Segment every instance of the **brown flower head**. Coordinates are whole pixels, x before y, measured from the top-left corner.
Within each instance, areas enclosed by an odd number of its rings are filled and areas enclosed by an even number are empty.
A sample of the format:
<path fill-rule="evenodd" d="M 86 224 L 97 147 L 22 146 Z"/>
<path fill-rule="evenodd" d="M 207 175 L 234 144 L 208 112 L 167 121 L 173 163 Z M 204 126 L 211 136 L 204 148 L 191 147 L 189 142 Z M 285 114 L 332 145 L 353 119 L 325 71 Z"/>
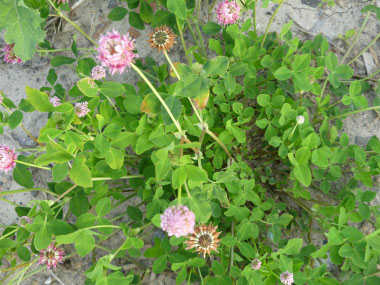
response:
<path fill-rule="evenodd" d="M 186 241 L 187 247 L 186 249 L 190 249 L 194 248 L 199 253 L 205 256 L 206 254 L 211 255 L 211 251 L 215 251 L 218 252 L 217 248 L 218 248 L 220 241 L 219 236 L 221 232 L 217 232 L 217 226 L 207 225 L 202 225 L 195 227 L 194 232 L 190 235 L 189 240 Z"/>
<path fill-rule="evenodd" d="M 176 42 L 174 33 L 166 26 L 163 25 L 154 29 L 149 35 L 149 39 L 148 41 L 152 48 L 154 48 L 160 51 L 164 50 L 169 51 L 173 46 Z"/>

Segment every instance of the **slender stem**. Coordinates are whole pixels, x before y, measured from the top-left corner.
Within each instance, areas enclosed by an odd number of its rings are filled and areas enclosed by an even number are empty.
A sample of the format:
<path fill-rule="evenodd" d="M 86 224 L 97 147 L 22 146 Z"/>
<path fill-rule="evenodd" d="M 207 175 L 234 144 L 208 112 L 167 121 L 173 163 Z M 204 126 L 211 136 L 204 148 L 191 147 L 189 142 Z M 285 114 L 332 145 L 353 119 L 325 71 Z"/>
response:
<path fill-rule="evenodd" d="M 200 30 L 198 16 L 197 17 L 197 18 L 195 22 L 196 30 L 198 35 L 198 39 L 200 44 L 201 49 L 201 53 L 205 58 L 207 55 L 206 53 L 204 41 Z"/>
<path fill-rule="evenodd" d="M 95 177 L 90 180 L 94 181 L 97 181 L 112 180 L 126 179 L 139 178 L 143 177 L 143 175 L 131 175 L 129 176 L 124 176 L 119 178 L 103 177 Z"/>
<path fill-rule="evenodd" d="M 67 17 L 59 11 L 57 12 L 60 14 L 54 15 L 54 14 L 50 16 L 55 16 L 60 17 L 67 21 L 68 22 L 75 28 L 86 38 L 94 45 L 97 46 L 99 45 L 86 33 L 75 23 L 72 21 Z"/>
<path fill-rule="evenodd" d="M 187 193 L 188 197 L 191 197 L 191 195 L 187 184 L 186 181 L 184 183 L 185 189 Z"/>
<path fill-rule="evenodd" d="M 363 81 L 372 79 L 376 74 L 380 73 L 380 69 L 377 70 L 366 77 L 361 78 L 359 81 Z M 374 80 L 377 82 L 377 81 L 375 78 Z"/>
<path fill-rule="evenodd" d="M 0 192 L 0 196 L 10 195 L 15 194 L 28 192 L 33 191 L 40 191 L 48 193 L 55 196 L 57 196 L 59 195 L 55 193 L 48 190 L 49 189 L 41 188 L 24 188 L 26 189 L 15 190 L 11 190 L 3 192 Z"/>
<path fill-rule="evenodd" d="M 55 203 L 64 197 L 78 186 L 78 185 L 75 184 L 67 190 L 57 198 L 54 200 Z"/>
<path fill-rule="evenodd" d="M 115 228 L 120 229 L 120 226 L 112 225 L 98 225 L 94 226 L 86 228 L 87 229 L 91 229 L 106 228 Z"/>
<path fill-rule="evenodd" d="M 373 107 L 369 107 L 365 109 L 357 110 L 352 111 L 348 112 L 335 116 L 328 118 L 328 120 L 332 120 L 347 116 L 363 112 L 367 111 L 380 109 L 380 106 L 371 106 Z"/>
<path fill-rule="evenodd" d="M 39 166 L 32 164 L 22 161 L 18 160 L 13 160 L 17 163 L 22 164 L 24 165 L 33 167 L 42 169 L 47 170 L 51 170 L 51 168 L 40 166 Z"/>
<path fill-rule="evenodd" d="M 150 88 L 153 92 L 157 98 L 161 103 L 165 109 L 172 120 L 174 124 L 182 136 L 186 136 L 185 135 L 179 123 L 174 117 L 171 111 L 165 102 L 155 88 L 140 70 L 139 68 L 132 63 L 131 62 L 131 67 L 138 73 Z"/>
<path fill-rule="evenodd" d="M 0 197 L 0 200 L 5 202 L 15 207 L 18 207 L 19 205 L 7 199 L 3 198 Z"/>
<path fill-rule="evenodd" d="M 281 0 L 279 3 L 278 7 L 277 8 L 271 17 L 268 24 L 265 32 L 264 35 L 261 45 L 261 49 L 263 47 L 268 33 L 269 31 L 269 29 L 273 21 L 279 10 L 284 2 L 284 0 Z"/>
<path fill-rule="evenodd" d="M 177 70 L 172 62 L 169 57 L 166 50 L 164 48 L 163 52 L 168 62 L 175 74 L 178 80 L 180 80 L 180 76 Z"/>
<path fill-rule="evenodd" d="M 232 157 L 225 145 L 220 140 L 215 134 L 208 129 L 206 129 L 206 133 L 212 137 L 222 148 L 230 159 L 232 159 Z"/>
<path fill-rule="evenodd" d="M 11 235 L 17 231 L 19 229 L 17 228 L 0 237 L 0 241 L 1 240 Z"/>
<path fill-rule="evenodd" d="M 341 63 L 345 63 L 344 62 L 350 54 L 352 50 L 356 44 L 357 40 L 358 42 L 359 37 L 363 31 L 369 19 L 371 12 L 372 11 L 368 11 L 366 15 L 366 17 L 362 24 L 358 33 L 356 34 L 354 39 L 350 46 L 343 57 L 341 61 Z M 373 5 L 374 4 L 376 0 L 373 0 L 371 4 Z"/>
<path fill-rule="evenodd" d="M 375 44 L 380 37 L 380 31 L 375 38 L 371 41 L 369 45 L 368 45 L 358 54 L 349 62 L 348 61 L 349 66 L 351 64 L 358 58 L 367 50 L 373 45 Z"/>
<path fill-rule="evenodd" d="M 71 48 L 64 48 L 60 49 L 56 49 L 47 50 L 45 49 L 43 50 L 39 49 L 35 51 L 42 53 L 56 52 L 71 51 Z M 94 51 L 96 50 L 92 48 L 77 48 L 78 50 L 89 51 L 87 50 Z"/>
<path fill-rule="evenodd" d="M 120 119 L 120 115 L 116 107 L 112 101 L 109 97 L 103 94 L 110 103 L 114 109 L 117 114 L 117 115 Z"/>
<path fill-rule="evenodd" d="M 234 247 L 232 244 L 231 248 L 230 259 L 230 271 L 232 267 L 233 267 L 234 261 Z M 233 219 L 231 227 L 231 234 L 233 238 L 234 235 L 234 229 L 235 223 Z"/>
<path fill-rule="evenodd" d="M 182 191 L 182 186 L 179 186 L 178 191 L 178 205 L 181 205 Z"/>
<path fill-rule="evenodd" d="M 183 33 L 181 28 L 177 19 L 176 20 L 176 21 L 178 29 L 180 36 L 181 42 L 184 49 L 185 54 L 188 62 L 189 66 L 192 66 L 192 61 L 190 57 L 187 49 L 186 44 L 183 37 Z"/>
<path fill-rule="evenodd" d="M 186 23 L 189 29 L 195 43 L 198 47 L 200 50 L 199 46 L 199 43 L 197 37 L 196 37 L 193 29 L 191 24 L 189 20 L 186 20 Z"/>
<path fill-rule="evenodd" d="M 253 20 L 254 24 L 253 22 L 254 28 L 254 32 L 257 33 L 257 26 L 256 21 L 257 17 L 256 12 L 256 1 L 254 1 L 253 14 Z"/>

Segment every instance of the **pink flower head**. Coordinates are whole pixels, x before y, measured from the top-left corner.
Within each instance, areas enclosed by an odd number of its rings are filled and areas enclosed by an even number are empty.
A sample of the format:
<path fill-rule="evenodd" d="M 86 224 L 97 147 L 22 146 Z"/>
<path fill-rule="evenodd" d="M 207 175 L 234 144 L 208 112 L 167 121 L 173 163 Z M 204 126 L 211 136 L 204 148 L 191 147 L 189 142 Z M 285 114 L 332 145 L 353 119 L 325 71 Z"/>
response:
<path fill-rule="evenodd" d="M 40 251 L 39 265 L 40 264 L 46 264 L 48 269 L 52 268 L 53 266 L 54 270 L 58 264 L 59 263 L 63 260 L 64 253 L 63 249 L 57 248 L 52 242 L 48 247 L 47 249 L 43 250 Z"/>
<path fill-rule="evenodd" d="M 82 102 L 80 103 L 76 103 L 75 106 L 75 111 L 78 117 L 84 117 L 88 112 L 89 114 L 90 110 L 88 107 L 88 102 Z"/>
<path fill-rule="evenodd" d="M 282 283 L 286 285 L 290 285 L 293 284 L 294 280 L 293 273 L 288 272 L 287 270 L 286 272 L 284 272 L 280 275 L 280 279 Z"/>
<path fill-rule="evenodd" d="M 61 105 L 61 101 L 60 98 L 59 98 L 56 96 L 53 97 L 49 99 L 51 100 L 49 100 L 51 104 L 55 107 L 59 107 L 57 106 Z"/>
<path fill-rule="evenodd" d="M 193 212 L 189 210 L 187 206 L 172 206 L 167 208 L 161 216 L 161 226 L 162 230 L 167 232 L 169 236 L 174 236 L 178 237 L 185 236 L 194 232 L 195 220 L 195 216 Z"/>
<path fill-rule="evenodd" d="M 4 98 L 0 93 L 0 104 L 2 104 L 4 99 Z"/>
<path fill-rule="evenodd" d="M 23 226 L 26 224 L 32 224 L 32 221 L 30 217 L 26 216 L 21 216 L 20 219 L 20 225 Z"/>
<path fill-rule="evenodd" d="M 13 169 L 14 168 L 16 164 L 15 160 L 17 159 L 17 155 L 14 150 L 11 149 L 4 145 L 2 146 L 0 146 L 0 170 L 6 172 Z"/>
<path fill-rule="evenodd" d="M 220 2 L 217 8 L 217 16 L 220 24 L 226 25 L 235 23 L 236 21 L 239 17 L 240 8 L 238 4 L 234 1 L 230 2 L 229 0 L 225 0 L 221 2 Z"/>
<path fill-rule="evenodd" d="M 4 53 L 5 51 L 4 58 L 4 59 L 6 63 L 10 63 L 14 64 L 19 63 L 19 64 L 23 63 L 22 59 L 18 57 L 14 54 L 13 48 L 15 44 L 6 44 L 3 49 Z"/>
<path fill-rule="evenodd" d="M 103 65 L 108 67 L 111 74 L 113 74 L 117 71 L 121 74 L 125 69 L 126 67 L 130 67 L 131 64 L 138 55 L 132 51 L 135 49 L 134 44 L 135 40 L 130 37 L 128 33 L 121 36 L 117 31 L 113 30 L 112 32 L 109 32 L 105 35 L 101 35 L 99 42 L 98 55 L 98 59 Z"/>
<path fill-rule="evenodd" d="M 256 270 L 259 270 L 261 268 L 262 262 L 257 258 L 255 258 L 251 263 L 252 268 Z"/>
<path fill-rule="evenodd" d="M 101 66 L 98 65 L 93 68 L 91 72 L 92 72 L 92 78 L 95 80 L 99 80 L 105 77 L 106 75 L 105 69 Z"/>

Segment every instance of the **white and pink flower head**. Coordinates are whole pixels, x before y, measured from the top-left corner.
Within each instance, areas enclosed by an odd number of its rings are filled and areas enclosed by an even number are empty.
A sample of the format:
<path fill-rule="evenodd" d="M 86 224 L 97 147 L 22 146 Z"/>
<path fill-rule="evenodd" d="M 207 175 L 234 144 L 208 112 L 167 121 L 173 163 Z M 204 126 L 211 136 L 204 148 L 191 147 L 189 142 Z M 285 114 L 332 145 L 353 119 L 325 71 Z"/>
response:
<path fill-rule="evenodd" d="M 88 107 L 88 103 L 86 100 L 85 102 L 77 103 L 75 105 L 75 111 L 77 116 L 79 117 L 83 117 L 89 113 L 90 111 L 90 109 Z"/>
<path fill-rule="evenodd" d="M 99 80 L 105 77 L 106 76 L 106 72 L 104 68 L 101 66 L 98 65 L 94 67 L 91 72 L 91 75 L 94 80 Z"/>
<path fill-rule="evenodd" d="M 174 236 L 178 237 L 185 236 L 194 232 L 195 220 L 195 216 L 193 212 L 189 210 L 187 206 L 172 206 L 167 208 L 161 216 L 161 227 L 163 231 L 167 232 L 169 236 Z"/>
<path fill-rule="evenodd" d="M 61 105 L 61 101 L 59 97 L 55 96 L 49 99 L 49 100 L 51 104 L 55 107 L 59 107 L 57 106 Z"/>
<path fill-rule="evenodd" d="M 252 260 L 251 265 L 254 270 L 259 270 L 261 267 L 262 263 L 258 258 L 254 258 L 256 259 Z"/>
<path fill-rule="evenodd" d="M 4 98 L 0 93 L 0 106 L 3 102 Z"/>
<path fill-rule="evenodd" d="M 109 32 L 105 35 L 101 35 L 99 42 L 98 55 L 98 59 L 102 65 L 108 67 L 111 74 L 118 72 L 121 74 L 125 69 L 126 67 L 130 67 L 131 64 L 138 55 L 133 52 L 135 40 L 130 37 L 128 33 L 124 35 L 120 35 L 117 31 L 113 30 L 112 32 Z"/>
<path fill-rule="evenodd" d="M 227 25 L 235 23 L 239 17 L 240 9 L 239 5 L 234 1 L 225 0 L 221 2 L 220 2 L 216 9 L 218 19 L 220 24 Z"/>
<path fill-rule="evenodd" d="M 54 270 L 58 264 L 58 263 L 62 262 L 64 254 L 64 250 L 55 246 L 54 243 L 51 243 L 46 250 L 41 250 L 40 253 L 39 264 L 46 264 L 48 269 L 52 268 L 53 266 Z"/>
<path fill-rule="evenodd" d="M 19 64 L 23 63 L 22 59 L 16 56 L 13 50 L 15 44 L 6 44 L 3 49 L 4 53 L 4 60 L 6 63 Z"/>
<path fill-rule="evenodd" d="M 290 285 L 294 283 L 294 280 L 293 273 L 286 271 L 287 272 L 283 272 L 280 276 L 280 279 L 282 283 L 286 285 Z"/>
<path fill-rule="evenodd" d="M 2 146 L 0 146 L 0 171 L 8 172 L 8 171 L 13 169 L 16 165 L 16 164 L 15 160 L 17 159 L 17 155 L 15 152 L 15 151 L 4 145 Z"/>

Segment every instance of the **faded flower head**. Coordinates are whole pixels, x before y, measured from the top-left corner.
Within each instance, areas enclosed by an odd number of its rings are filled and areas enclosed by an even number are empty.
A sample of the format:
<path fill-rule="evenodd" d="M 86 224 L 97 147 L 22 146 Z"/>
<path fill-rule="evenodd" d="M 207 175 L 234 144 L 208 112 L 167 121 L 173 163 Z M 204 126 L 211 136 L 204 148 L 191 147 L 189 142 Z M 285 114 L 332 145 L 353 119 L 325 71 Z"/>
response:
<path fill-rule="evenodd" d="M 238 4 L 234 1 L 225 0 L 221 2 L 220 2 L 217 8 L 217 17 L 219 21 L 220 24 L 226 25 L 235 23 L 236 21 L 239 17 L 240 8 Z"/>
<path fill-rule="evenodd" d="M 296 122 L 300 125 L 302 125 L 303 124 L 305 120 L 304 116 L 301 115 L 296 117 Z"/>
<path fill-rule="evenodd" d="M 280 275 L 280 279 L 282 283 L 286 285 L 290 285 L 293 284 L 294 280 L 293 275 L 294 274 L 287 271 L 285 272 L 284 272 Z"/>
<path fill-rule="evenodd" d="M 63 260 L 64 253 L 63 249 L 57 248 L 52 242 L 48 247 L 47 249 L 43 250 L 40 251 L 39 265 L 40 264 L 46 264 L 48 269 L 52 268 L 53 266 L 54 270 L 58 264 L 59 263 Z"/>
<path fill-rule="evenodd" d="M 10 63 L 14 64 L 19 63 L 19 64 L 23 63 L 22 59 L 16 56 L 13 50 L 15 44 L 6 44 L 3 49 L 4 53 L 4 60 L 6 63 Z"/>
<path fill-rule="evenodd" d="M 158 51 L 162 51 L 164 50 L 169 51 L 173 46 L 176 42 L 175 39 L 175 35 L 167 26 L 163 25 L 154 29 L 149 35 L 149 39 L 148 41 L 151 47 L 157 49 Z"/>
<path fill-rule="evenodd" d="M 194 233 L 190 235 L 189 240 L 186 241 L 187 247 L 186 249 L 190 249 L 194 248 L 200 254 L 206 255 L 206 254 L 210 255 L 212 250 L 218 252 L 217 248 L 219 247 L 220 239 L 218 238 L 221 232 L 217 232 L 217 226 L 207 225 L 201 225 L 194 228 Z"/>
<path fill-rule="evenodd" d="M 98 65 L 99 66 L 96 66 L 92 69 L 91 74 L 92 78 L 95 80 L 99 80 L 105 77 L 106 76 L 106 72 L 104 68 L 103 67 Z"/>
<path fill-rule="evenodd" d="M 261 268 L 262 263 L 258 258 L 254 258 L 256 259 L 252 260 L 251 265 L 253 269 L 258 270 Z"/>
<path fill-rule="evenodd" d="M 193 212 L 189 210 L 187 206 L 172 206 L 167 208 L 161 216 L 161 227 L 163 231 L 167 232 L 169 236 L 173 236 L 173 235 L 177 237 L 186 236 L 189 234 L 194 232 L 195 216 Z"/>
<path fill-rule="evenodd" d="M 55 107 L 59 107 L 57 106 L 61 105 L 61 101 L 60 98 L 59 98 L 56 96 L 53 97 L 49 99 L 49 100 L 51 104 Z"/>
<path fill-rule="evenodd" d="M 30 217 L 26 216 L 21 216 L 20 219 L 20 225 L 23 226 L 26 224 L 32 224 L 32 221 Z"/>
<path fill-rule="evenodd" d="M 75 106 L 75 111 L 78 117 L 84 117 L 88 112 L 89 114 L 90 110 L 88 107 L 88 102 L 82 102 L 80 103 L 76 103 Z"/>
<path fill-rule="evenodd" d="M 8 172 L 8 171 L 13 169 L 14 168 L 16 164 L 15 160 L 17 159 L 17 155 L 14 150 L 11 149 L 4 145 L 2 146 L 0 146 L 0 171 Z"/>
<path fill-rule="evenodd" d="M 124 35 L 120 35 L 117 31 L 113 30 L 112 32 L 109 32 L 105 35 L 101 35 L 99 42 L 98 54 L 98 58 L 102 64 L 104 66 L 108 67 L 111 74 L 113 74 L 118 71 L 120 74 L 124 71 L 126 67 L 130 67 L 131 64 L 138 55 L 133 52 L 134 48 L 135 50 L 134 44 L 135 40 L 130 37 L 128 33 Z"/>

